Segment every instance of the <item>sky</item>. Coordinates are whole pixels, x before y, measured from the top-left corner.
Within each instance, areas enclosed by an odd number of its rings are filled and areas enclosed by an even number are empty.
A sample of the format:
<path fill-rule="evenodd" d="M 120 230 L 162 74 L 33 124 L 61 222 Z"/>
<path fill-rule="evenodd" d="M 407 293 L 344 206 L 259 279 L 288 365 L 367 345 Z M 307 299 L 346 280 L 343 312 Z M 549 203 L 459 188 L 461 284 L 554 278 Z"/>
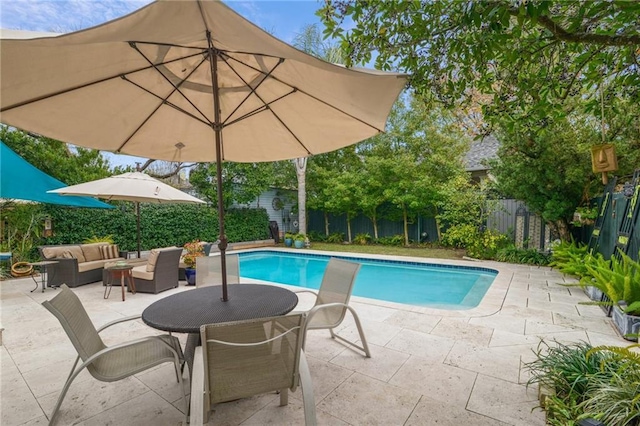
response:
<path fill-rule="evenodd" d="M 7 29 L 65 33 L 88 28 L 128 14 L 152 2 L 148 0 L 0 0 L 0 28 Z M 242 16 L 286 42 L 290 44 L 304 26 L 316 23 L 321 25 L 319 19 L 314 13 L 322 6 L 321 0 L 304 0 L 272 1 L 266 0 L 238 1 L 228 0 L 224 2 Z M 135 165 L 137 158 L 124 155 L 106 154 L 112 166 L 121 165 Z"/>

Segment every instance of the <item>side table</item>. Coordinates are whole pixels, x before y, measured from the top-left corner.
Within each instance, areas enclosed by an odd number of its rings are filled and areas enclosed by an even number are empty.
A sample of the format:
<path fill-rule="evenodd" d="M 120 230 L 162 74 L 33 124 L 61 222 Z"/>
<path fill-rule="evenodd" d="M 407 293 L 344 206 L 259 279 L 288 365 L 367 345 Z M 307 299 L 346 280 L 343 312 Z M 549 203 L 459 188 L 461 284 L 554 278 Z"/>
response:
<path fill-rule="evenodd" d="M 51 267 L 59 263 L 58 261 L 41 261 L 29 263 L 30 266 L 36 267 L 39 269 L 41 277 L 42 292 L 44 292 L 47 285 L 50 280 Z M 35 268 L 31 275 L 36 285 L 34 289 L 30 292 L 36 291 L 39 285 L 35 277 Z M 53 269 L 54 276 L 55 274 L 55 266 Z M 56 288 L 55 286 L 50 288 Z"/>
<path fill-rule="evenodd" d="M 128 285 L 132 294 L 136 294 L 135 285 L 132 274 L 133 265 L 124 264 L 126 265 L 116 265 L 104 268 L 107 273 L 107 279 L 105 283 L 105 287 L 104 300 L 109 297 L 114 280 L 120 279 L 120 281 L 122 292 L 122 301 L 125 301 L 125 278 L 128 279 Z"/>

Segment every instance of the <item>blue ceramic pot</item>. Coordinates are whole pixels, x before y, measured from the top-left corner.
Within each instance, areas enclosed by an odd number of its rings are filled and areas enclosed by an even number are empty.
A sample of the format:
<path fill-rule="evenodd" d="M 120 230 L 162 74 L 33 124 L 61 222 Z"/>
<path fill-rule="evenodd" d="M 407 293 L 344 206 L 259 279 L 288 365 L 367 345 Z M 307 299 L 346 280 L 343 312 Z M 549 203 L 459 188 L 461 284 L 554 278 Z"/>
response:
<path fill-rule="evenodd" d="M 192 268 L 186 268 L 185 271 L 185 275 L 187 283 L 187 285 L 195 285 L 196 283 L 196 269 Z"/>
<path fill-rule="evenodd" d="M 285 238 L 284 241 L 286 247 L 291 247 L 293 244 L 293 239 L 289 238 Z"/>

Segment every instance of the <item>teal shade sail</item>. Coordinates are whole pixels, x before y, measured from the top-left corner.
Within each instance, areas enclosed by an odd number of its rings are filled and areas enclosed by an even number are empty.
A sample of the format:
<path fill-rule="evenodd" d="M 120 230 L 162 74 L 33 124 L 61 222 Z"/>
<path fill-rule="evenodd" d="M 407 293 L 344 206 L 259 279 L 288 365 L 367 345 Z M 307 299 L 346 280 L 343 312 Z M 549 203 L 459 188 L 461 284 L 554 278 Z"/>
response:
<path fill-rule="evenodd" d="M 68 186 L 45 173 L 29 163 L 0 141 L 0 198 L 31 201 L 76 207 L 97 208 L 115 208 L 108 204 L 89 197 L 75 196 L 65 196 L 47 193 L 47 191 Z"/>

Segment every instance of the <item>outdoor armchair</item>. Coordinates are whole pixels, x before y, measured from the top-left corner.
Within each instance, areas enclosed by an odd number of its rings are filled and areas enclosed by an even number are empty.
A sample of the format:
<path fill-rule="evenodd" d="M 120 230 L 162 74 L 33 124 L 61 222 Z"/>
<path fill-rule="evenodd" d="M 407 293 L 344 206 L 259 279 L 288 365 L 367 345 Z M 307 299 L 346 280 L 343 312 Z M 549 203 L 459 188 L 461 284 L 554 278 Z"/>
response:
<path fill-rule="evenodd" d="M 196 258 L 196 288 L 214 285 L 220 285 L 222 282 L 222 277 L 220 260 L 220 256 L 207 256 Z M 239 267 L 239 256 L 236 254 L 226 255 L 226 262 L 227 284 L 237 284 L 240 282 Z"/>
<path fill-rule="evenodd" d="M 313 388 L 307 363 L 302 347 L 302 341 L 304 333 L 305 314 L 289 315 L 234 322 L 205 325 L 201 327 L 202 346 L 196 348 L 192 377 L 191 400 L 191 425 L 200 425 L 207 421 L 213 404 L 239 399 L 270 392 L 280 391 L 280 406 L 288 405 L 288 389 L 295 391 L 298 385 L 301 385 L 306 425 L 316 425 Z"/>
<path fill-rule="evenodd" d="M 177 380 L 182 390 L 185 407 L 185 416 L 187 411 L 187 402 L 180 372 L 180 365 L 183 359 L 182 352 L 178 339 L 168 335 L 150 336 L 107 347 L 99 336 L 99 332 L 118 323 L 136 319 L 141 316 L 135 316 L 123 318 L 110 322 L 100 328 L 96 329 L 79 299 L 64 283 L 60 288 L 60 292 L 53 299 L 43 302 L 43 306 L 49 310 L 60 322 L 64 330 L 78 353 L 76 360 L 66 381 L 50 418 L 49 425 L 53 424 L 66 394 L 74 379 L 86 368 L 95 379 L 105 382 L 111 382 L 120 380 L 166 362 L 174 362 Z M 76 369 L 80 360 L 82 360 L 80 366 Z"/>
<path fill-rule="evenodd" d="M 361 323 L 355 310 L 348 304 L 353 290 L 354 283 L 361 266 L 360 264 L 337 259 L 331 258 L 326 268 L 319 291 L 303 290 L 295 292 L 300 293 L 308 292 L 316 295 L 315 305 L 307 313 L 306 330 L 329 329 L 332 338 L 340 340 L 364 352 L 367 359 L 371 356 Z M 341 324 L 345 317 L 347 309 L 352 315 L 359 333 L 362 347 L 335 334 L 333 329 Z M 306 341 L 306 332 L 302 347 L 304 348 Z"/>
<path fill-rule="evenodd" d="M 177 247 L 168 247 L 151 250 L 146 264 L 134 267 L 132 273 L 135 283 L 136 292 L 143 293 L 151 293 L 156 294 L 163 291 L 179 287 L 178 273 L 180 257 L 183 248 Z"/>

